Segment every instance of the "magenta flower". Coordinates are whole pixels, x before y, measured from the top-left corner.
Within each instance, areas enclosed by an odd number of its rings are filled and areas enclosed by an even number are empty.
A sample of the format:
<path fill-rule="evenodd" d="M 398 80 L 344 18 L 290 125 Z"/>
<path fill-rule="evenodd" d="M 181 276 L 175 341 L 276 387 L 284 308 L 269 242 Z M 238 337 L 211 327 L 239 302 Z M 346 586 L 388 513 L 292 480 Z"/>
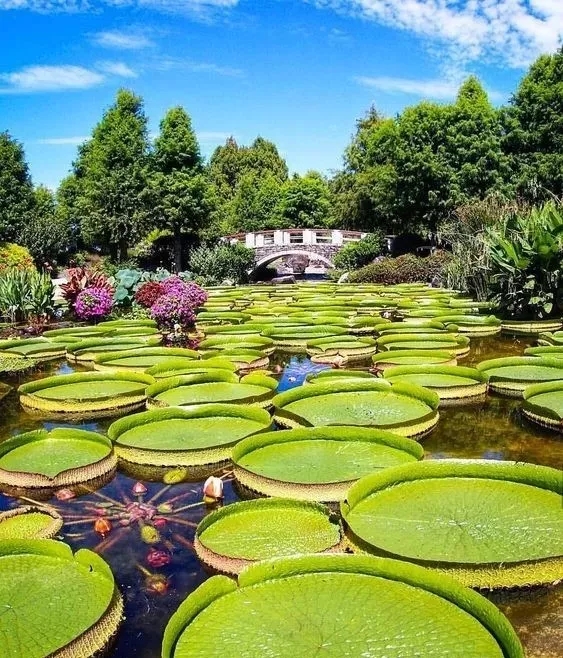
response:
<path fill-rule="evenodd" d="M 97 320 L 108 316 L 112 309 L 113 305 L 113 300 L 111 292 L 104 288 L 89 287 L 78 294 L 74 306 L 75 312 L 78 318 L 85 320 Z"/>

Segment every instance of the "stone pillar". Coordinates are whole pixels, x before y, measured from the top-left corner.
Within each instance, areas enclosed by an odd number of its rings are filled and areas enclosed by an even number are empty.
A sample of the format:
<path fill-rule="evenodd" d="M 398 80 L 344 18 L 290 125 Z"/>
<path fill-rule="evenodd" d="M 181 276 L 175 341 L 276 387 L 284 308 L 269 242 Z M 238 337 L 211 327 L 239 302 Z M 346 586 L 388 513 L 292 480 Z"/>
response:
<path fill-rule="evenodd" d="M 284 232 L 280 230 L 275 230 L 274 233 L 274 238 L 273 245 L 276 246 L 283 246 L 284 244 Z"/>
<path fill-rule="evenodd" d="M 246 247 L 253 248 L 256 246 L 255 241 L 255 234 L 253 233 L 247 233 L 246 236 L 245 241 Z"/>
<path fill-rule="evenodd" d="M 339 230 L 333 230 L 332 233 L 332 244 L 335 245 L 342 245 L 343 243 L 343 236 L 341 231 Z"/>

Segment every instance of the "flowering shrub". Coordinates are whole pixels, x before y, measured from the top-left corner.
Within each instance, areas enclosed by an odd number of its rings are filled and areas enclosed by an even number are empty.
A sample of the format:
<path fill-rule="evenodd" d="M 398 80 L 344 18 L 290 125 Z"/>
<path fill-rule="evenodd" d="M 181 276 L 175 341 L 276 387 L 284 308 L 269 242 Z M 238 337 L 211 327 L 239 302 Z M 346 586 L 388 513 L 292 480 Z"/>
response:
<path fill-rule="evenodd" d="M 164 294 L 164 286 L 159 282 L 149 281 L 142 284 L 135 294 L 134 298 L 137 304 L 145 308 L 151 308 L 152 306 L 160 296 Z"/>
<path fill-rule="evenodd" d="M 75 313 L 80 319 L 87 320 L 94 320 L 101 319 L 109 315 L 112 309 L 113 303 L 112 293 L 105 288 L 101 287 L 89 287 L 82 291 L 78 294 L 74 305 Z"/>
<path fill-rule="evenodd" d="M 175 275 L 166 279 L 160 285 L 165 293 L 158 297 L 151 307 L 151 316 L 162 326 L 172 328 L 176 325 L 183 327 L 190 326 L 195 323 L 195 309 L 205 303 L 207 299 L 207 294 L 201 287 L 194 283 L 184 281 Z"/>
<path fill-rule="evenodd" d="M 2 243 L 0 246 L 0 272 L 16 270 L 24 270 L 35 271 L 35 266 L 32 257 L 28 249 L 20 245 L 12 243 Z"/>
<path fill-rule="evenodd" d="M 78 267 L 67 270 L 67 283 L 60 286 L 63 298 L 67 301 L 70 308 L 75 307 L 75 303 L 80 292 L 88 288 L 105 289 L 112 295 L 113 289 L 106 275 L 86 267 Z"/>

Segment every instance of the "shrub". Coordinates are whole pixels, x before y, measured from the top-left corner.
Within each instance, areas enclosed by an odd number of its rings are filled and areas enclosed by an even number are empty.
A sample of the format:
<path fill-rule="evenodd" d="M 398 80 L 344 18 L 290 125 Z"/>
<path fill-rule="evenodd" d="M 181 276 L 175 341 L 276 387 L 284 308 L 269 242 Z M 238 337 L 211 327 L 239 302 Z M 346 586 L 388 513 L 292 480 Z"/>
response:
<path fill-rule="evenodd" d="M 9 270 L 34 270 L 35 268 L 33 259 L 29 251 L 26 247 L 12 243 L 4 243 L 0 245 L 0 273 Z"/>
<path fill-rule="evenodd" d="M 106 288 L 89 287 L 81 291 L 77 297 L 74 306 L 75 313 L 80 319 L 87 320 L 98 320 L 107 317 L 111 312 L 113 305 L 113 300 L 112 293 Z"/>
<path fill-rule="evenodd" d="M 107 277 L 102 273 L 98 272 L 86 267 L 80 267 L 67 269 L 67 283 L 60 286 L 63 298 L 67 301 L 70 308 L 74 308 L 76 300 L 80 292 L 88 288 L 103 288 L 113 295 L 113 289 L 111 284 Z"/>
<path fill-rule="evenodd" d="M 451 257 L 449 253 L 438 250 L 435 254 L 422 258 L 411 254 L 407 254 L 394 258 L 383 258 L 350 274 L 349 281 L 355 283 L 375 283 L 391 285 L 402 283 L 430 283 L 437 277 L 442 277 L 445 268 Z"/>
<path fill-rule="evenodd" d="M 136 303 L 145 308 L 151 308 L 156 301 L 164 292 L 164 288 L 160 282 L 153 281 L 149 281 L 142 284 L 138 289 L 134 297 Z"/>
<path fill-rule="evenodd" d="M 161 283 L 164 293 L 156 299 L 151 308 L 151 317 L 158 322 L 159 326 L 173 329 L 175 324 L 184 327 L 192 326 L 195 322 L 195 310 L 207 301 L 207 293 L 199 286 L 192 282 L 186 282 L 176 276 L 171 276 Z"/>
<path fill-rule="evenodd" d="M 47 316 L 53 313 L 54 288 L 49 275 L 32 270 L 25 270 L 11 269 L 0 273 L 0 315 L 13 322 L 20 321 L 26 321 Z"/>
<path fill-rule="evenodd" d="M 212 248 L 203 246 L 193 251 L 190 257 L 189 268 L 196 275 L 202 277 L 211 285 L 217 285 L 228 279 L 236 283 L 246 283 L 248 279 L 248 272 L 254 267 L 254 251 L 241 244 L 232 244 L 218 245 Z"/>
<path fill-rule="evenodd" d="M 370 234 L 358 242 L 352 242 L 347 244 L 338 252 L 334 258 L 334 264 L 337 269 L 348 271 L 358 269 L 372 262 L 378 256 L 382 253 L 384 241 L 382 234 L 378 232 Z"/>

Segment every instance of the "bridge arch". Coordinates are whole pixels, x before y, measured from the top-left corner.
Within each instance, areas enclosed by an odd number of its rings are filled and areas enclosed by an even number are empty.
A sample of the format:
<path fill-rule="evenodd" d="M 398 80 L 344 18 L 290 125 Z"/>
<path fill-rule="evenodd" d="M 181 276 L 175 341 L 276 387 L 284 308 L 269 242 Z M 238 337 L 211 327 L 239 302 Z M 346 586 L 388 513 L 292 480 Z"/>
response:
<path fill-rule="evenodd" d="M 327 257 L 312 250 L 298 249 L 283 249 L 283 250 L 272 253 L 262 257 L 257 260 L 254 266 L 253 271 L 278 259 L 291 255 L 302 255 L 306 256 L 311 260 L 322 261 L 328 268 L 334 268 L 333 262 Z"/>

